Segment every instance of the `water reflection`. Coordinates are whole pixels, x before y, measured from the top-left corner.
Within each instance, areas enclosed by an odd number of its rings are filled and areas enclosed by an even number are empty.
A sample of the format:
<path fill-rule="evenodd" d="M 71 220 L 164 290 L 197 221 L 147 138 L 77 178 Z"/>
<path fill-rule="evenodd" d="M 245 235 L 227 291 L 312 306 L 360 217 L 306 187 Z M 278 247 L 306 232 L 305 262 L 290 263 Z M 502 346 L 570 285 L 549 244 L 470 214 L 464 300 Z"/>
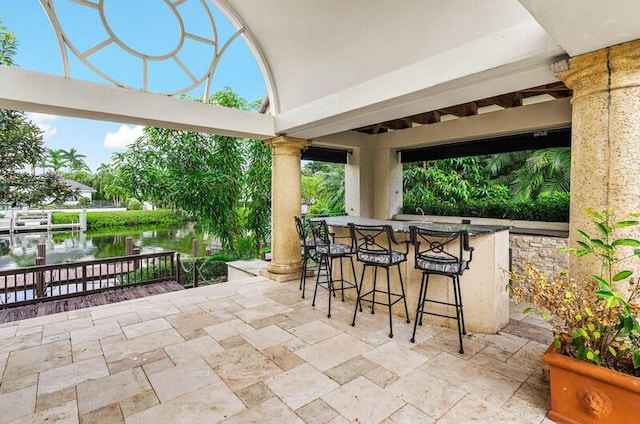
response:
<path fill-rule="evenodd" d="M 35 264 L 38 244 L 45 244 L 47 252 L 47 264 L 104 258 L 124 255 L 126 247 L 126 237 L 132 237 L 134 241 L 134 246 L 140 249 L 141 253 L 151 253 L 166 250 L 172 250 L 183 254 L 192 255 L 192 239 L 198 239 L 199 255 L 203 257 L 205 248 L 219 249 L 219 242 L 210 235 L 202 232 L 196 224 L 188 223 L 177 226 L 165 227 L 140 227 L 108 232 L 70 233 L 53 233 L 43 232 L 6 235 L 0 235 L 0 270 L 31 266 Z"/>

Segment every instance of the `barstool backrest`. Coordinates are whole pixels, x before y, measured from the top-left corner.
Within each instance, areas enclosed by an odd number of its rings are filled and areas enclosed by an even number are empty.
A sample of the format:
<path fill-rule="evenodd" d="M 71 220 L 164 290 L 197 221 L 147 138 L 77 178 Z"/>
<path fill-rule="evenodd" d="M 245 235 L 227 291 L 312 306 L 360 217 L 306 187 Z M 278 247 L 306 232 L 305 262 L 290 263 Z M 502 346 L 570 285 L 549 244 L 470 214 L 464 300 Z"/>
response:
<path fill-rule="evenodd" d="M 377 226 L 371 225 L 359 225 L 351 223 L 348 224 L 354 245 L 359 253 L 376 254 L 391 254 L 391 227 L 388 225 L 381 225 Z"/>
<path fill-rule="evenodd" d="M 474 248 L 469 246 L 469 235 L 466 230 L 456 231 L 446 231 L 426 229 L 414 226 L 410 226 L 411 242 L 414 246 L 416 268 L 444 274 L 461 274 L 468 268 L 472 258 Z M 464 252 L 469 252 L 469 257 L 465 258 Z M 458 247 L 453 246 L 457 240 Z"/>
<path fill-rule="evenodd" d="M 348 223 L 350 230 L 353 245 L 356 251 L 358 260 L 364 263 L 387 265 L 401 261 L 406 260 L 406 252 L 398 252 L 393 249 L 393 244 L 397 244 L 390 225 L 360 225 L 352 223 Z"/>
<path fill-rule="evenodd" d="M 307 221 L 300 217 L 294 216 L 295 223 L 297 232 L 299 239 L 300 245 L 303 247 L 308 247 L 313 246 L 313 237 Z"/>
<path fill-rule="evenodd" d="M 316 247 L 325 246 L 329 246 L 332 241 L 330 235 L 327 224 L 325 220 L 313 220 L 308 222 L 308 225 L 315 243 Z"/>

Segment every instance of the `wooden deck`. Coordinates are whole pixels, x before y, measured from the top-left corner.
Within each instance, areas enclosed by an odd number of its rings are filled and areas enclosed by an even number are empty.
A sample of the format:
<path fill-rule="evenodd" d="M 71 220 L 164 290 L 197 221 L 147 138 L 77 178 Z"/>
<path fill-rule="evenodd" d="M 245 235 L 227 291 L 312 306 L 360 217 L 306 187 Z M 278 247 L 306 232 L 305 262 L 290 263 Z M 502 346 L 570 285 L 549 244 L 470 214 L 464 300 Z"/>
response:
<path fill-rule="evenodd" d="M 45 302 L 0 310 L 0 323 L 11 322 L 41 316 L 107 304 L 159 294 L 181 290 L 184 288 L 175 281 L 164 282 L 111 290 L 99 293 L 59 300 Z"/>

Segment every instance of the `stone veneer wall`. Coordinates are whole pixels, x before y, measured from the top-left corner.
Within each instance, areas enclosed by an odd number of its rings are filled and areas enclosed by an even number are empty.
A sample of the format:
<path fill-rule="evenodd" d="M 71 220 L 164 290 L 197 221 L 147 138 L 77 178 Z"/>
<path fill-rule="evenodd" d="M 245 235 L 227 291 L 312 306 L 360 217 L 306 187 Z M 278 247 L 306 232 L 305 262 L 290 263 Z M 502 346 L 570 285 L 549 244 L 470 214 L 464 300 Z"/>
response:
<path fill-rule="evenodd" d="M 558 252 L 559 248 L 568 246 L 569 237 L 559 237 L 535 235 L 516 234 L 510 233 L 511 262 L 513 270 L 522 269 L 525 263 L 529 262 L 548 275 L 555 275 L 568 268 L 569 264 L 569 252 Z"/>

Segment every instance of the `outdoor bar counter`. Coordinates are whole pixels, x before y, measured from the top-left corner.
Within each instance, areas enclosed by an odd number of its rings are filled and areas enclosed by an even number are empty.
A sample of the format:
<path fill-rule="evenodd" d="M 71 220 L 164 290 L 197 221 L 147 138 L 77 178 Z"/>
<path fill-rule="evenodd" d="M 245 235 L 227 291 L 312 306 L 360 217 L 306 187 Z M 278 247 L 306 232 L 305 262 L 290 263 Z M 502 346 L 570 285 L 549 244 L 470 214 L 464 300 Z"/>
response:
<path fill-rule="evenodd" d="M 447 231 L 467 230 L 470 236 L 470 245 L 474 247 L 473 258 L 469 268 L 460 278 L 466 328 L 468 331 L 492 334 L 496 333 L 509 322 L 509 299 L 506 287 L 508 280 L 507 272 L 509 265 L 509 227 L 412 221 L 382 220 L 349 216 L 323 218 L 336 237 L 336 243 L 349 243 L 350 236 L 348 226 L 350 222 L 361 225 L 390 225 L 399 244 L 393 249 L 404 252 L 406 248 L 404 241 L 409 240 L 409 227 L 413 225 L 429 229 Z M 414 248 L 410 244 L 407 259 L 400 267 L 407 297 L 407 304 L 412 322 L 415 316 L 422 272 L 414 268 Z M 433 275 L 429 288 L 429 298 L 453 300 L 452 284 L 449 278 Z M 457 326 L 455 321 L 434 316 L 424 315 L 424 321 L 433 324 L 451 327 Z M 400 292 L 398 274 L 395 269 L 390 269 L 393 291 Z M 404 316 L 404 309 L 402 302 L 398 302 L 393 309 L 394 314 Z M 372 272 L 368 271 L 362 288 L 371 287 Z M 359 279 L 363 268 L 353 256 L 358 277 Z M 355 298 L 355 293 L 349 293 L 351 298 Z M 381 312 L 385 307 L 377 307 Z M 352 278 L 350 271 L 348 279 Z M 365 308 L 362 313 L 368 313 Z M 403 321 L 398 320 L 398 326 Z M 378 277 L 384 276 L 382 272 Z"/>

